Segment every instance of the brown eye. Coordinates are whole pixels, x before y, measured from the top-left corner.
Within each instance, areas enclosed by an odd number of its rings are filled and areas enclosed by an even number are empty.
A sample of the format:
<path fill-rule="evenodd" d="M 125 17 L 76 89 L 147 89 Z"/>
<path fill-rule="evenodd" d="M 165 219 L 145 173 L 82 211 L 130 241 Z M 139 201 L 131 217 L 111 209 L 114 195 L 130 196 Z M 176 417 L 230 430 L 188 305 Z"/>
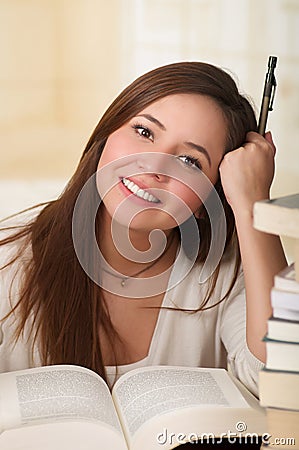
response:
<path fill-rule="evenodd" d="M 202 168 L 201 164 L 200 163 L 197 158 L 191 157 L 192 156 L 183 155 L 179 157 L 179 160 L 183 162 L 187 167 L 194 168 L 201 170 Z"/>
<path fill-rule="evenodd" d="M 148 139 L 152 141 L 153 141 L 153 133 L 146 127 L 142 125 L 137 125 L 137 124 L 133 126 L 133 128 L 137 133 L 137 134 L 143 138 Z"/>
<path fill-rule="evenodd" d="M 150 136 L 150 132 L 146 129 L 140 129 L 140 135 L 142 135 L 144 137 L 149 138 Z"/>

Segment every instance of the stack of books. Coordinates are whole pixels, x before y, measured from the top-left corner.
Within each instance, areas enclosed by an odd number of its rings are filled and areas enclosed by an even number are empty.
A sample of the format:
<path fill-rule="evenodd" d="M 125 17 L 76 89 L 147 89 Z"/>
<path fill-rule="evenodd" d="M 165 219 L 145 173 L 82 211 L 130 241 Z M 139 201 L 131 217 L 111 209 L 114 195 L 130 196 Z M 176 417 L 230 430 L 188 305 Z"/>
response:
<path fill-rule="evenodd" d="M 260 372 L 259 383 L 259 393 L 261 406 L 265 407 L 269 438 L 267 448 L 299 449 L 299 193 L 287 197 L 256 203 L 254 212 L 255 226 L 259 230 L 294 238 L 295 256 L 295 261 L 274 277 L 274 285 L 271 291 L 271 301 L 274 315 L 268 320 L 268 329 L 265 337 L 267 356 L 265 368 Z"/>
<path fill-rule="evenodd" d="M 295 279 L 294 263 L 275 276 L 275 283 L 271 293 L 271 299 L 273 310 L 273 315 L 268 321 L 268 331 L 264 339 L 267 347 L 267 359 L 265 368 L 260 373 L 259 385 L 260 405 L 266 408 L 268 431 L 271 436 L 269 442 L 275 447 L 279 446 L 286 448 L 299 449 L 299 284 Z"/>
<path fill-rule="evenodd" d="M 299 282 L 299 193 L 298 193 L 274 199 L 261 201 L 255 203 L 254 208 L 254 227 L 258 230 L 273 234 L 280 235 L 287 237 L 294 242 L 295 277 L 297 282 Z"/>

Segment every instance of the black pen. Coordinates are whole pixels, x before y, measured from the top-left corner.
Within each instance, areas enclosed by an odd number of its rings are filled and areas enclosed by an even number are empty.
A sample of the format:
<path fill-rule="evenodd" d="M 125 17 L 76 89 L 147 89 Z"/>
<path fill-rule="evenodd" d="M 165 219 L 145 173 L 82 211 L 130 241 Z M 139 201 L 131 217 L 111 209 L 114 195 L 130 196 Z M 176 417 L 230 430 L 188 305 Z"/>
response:
<path fill-rule="evenodd" d="M 274 73 L 277 61 L 277 57 L 273 56 L 270 56 L 268 62 L 268 70 L 266 76 L 263 95 L 262 100 L 260 115 L 258 125 L 258 133 L 264 136 L 265 132 L 268 115 L 268 112 L 273 110 L 273 104 L 276 87 L 277 84 Z"/>

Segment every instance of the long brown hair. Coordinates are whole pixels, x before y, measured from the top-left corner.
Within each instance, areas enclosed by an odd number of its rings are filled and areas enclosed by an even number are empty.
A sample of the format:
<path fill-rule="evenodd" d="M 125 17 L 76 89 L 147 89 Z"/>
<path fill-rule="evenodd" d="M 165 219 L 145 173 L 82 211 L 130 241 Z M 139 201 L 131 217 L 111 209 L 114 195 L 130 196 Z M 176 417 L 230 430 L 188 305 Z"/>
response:
<path fill-rule="evenodd" d="M 2 245 L 19 240 L 23 242 L 14 261 L 18 258 L 30 243 L 32 251 L 31 257 L 22 264 L 23 282 L 20 293 L 14 308 L 19 318 L 16 338 L 20 337 L 29 316 L 33 315 L 32 336 L 38 340 L 41 357 L 44 364 L 72 363 L 88 367 L 97 372 L 106 379 L 99 336 L 99 326 L 109 336 L 116 336 L 100 288 L 86 274 L 80 265 L 74 250 L 72 235 L 72 215 L 77 198 L 82 188 L 90 177 L 96 172 L 99 159 L 109 135 L 118 129 L 150 104 L 166 96 L 174 94 L 197 94 L 211 97 L 220 107 L 226 120 L 227 130 L 226 153 L 238 147 L 244 142 L 246 133 L 251 130 L 255 131 L 257 126 L 253 110 L 248 100 L 240 94 L 234 81 L 226 72 L 212 65 L 198 62 L 182 62 L 164 66 L 151 71 L 140 77 L 125 89 L 114 101 L 103 116 L 90 138 L 75 173 L 59 198 L 46 204 L 36 218 L 16 232 L 0 242 Z M 227 222 L 226 250 L 235 247 L 237 256 L 234 275 L 227 296 L 233 286 L 239 269 L 240 263 L 233 213 L 226 200 L 219 179 L 215 185 L 223 205 Z M 210 245 L 210 228 L 203 216 L 198 222 L 201 238 L 198 260 L 204 262 Z M 89 214 L 99 202 L 98 192 L 95 185 L 85 205 L 85 217 L 88 222 Z M 208 301 L 215 286 L 219 269 L 219 265 L 212 279 L 210 291 L 200 308 L 210 308 Z M 82 223 L 82 236 L 84 236 L 84 227 L 89 225 Z M 98 227 L 101 217 L 97 217 Z"/>

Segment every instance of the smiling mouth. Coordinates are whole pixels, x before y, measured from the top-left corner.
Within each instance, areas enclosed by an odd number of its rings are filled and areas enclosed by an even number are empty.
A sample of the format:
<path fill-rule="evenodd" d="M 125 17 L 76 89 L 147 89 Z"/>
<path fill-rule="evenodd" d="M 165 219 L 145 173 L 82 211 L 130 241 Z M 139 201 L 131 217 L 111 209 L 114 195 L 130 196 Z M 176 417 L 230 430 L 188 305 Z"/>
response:
<path fill-rule="evenodd" d="M 160 200 L 150 193 L 145 190 L 144 190 L 132 181 L 128 179 L 122 177 L 121 181 L 126 188 L 134 195 L 142 199 L 151 203 L 161 203 Z"/>

